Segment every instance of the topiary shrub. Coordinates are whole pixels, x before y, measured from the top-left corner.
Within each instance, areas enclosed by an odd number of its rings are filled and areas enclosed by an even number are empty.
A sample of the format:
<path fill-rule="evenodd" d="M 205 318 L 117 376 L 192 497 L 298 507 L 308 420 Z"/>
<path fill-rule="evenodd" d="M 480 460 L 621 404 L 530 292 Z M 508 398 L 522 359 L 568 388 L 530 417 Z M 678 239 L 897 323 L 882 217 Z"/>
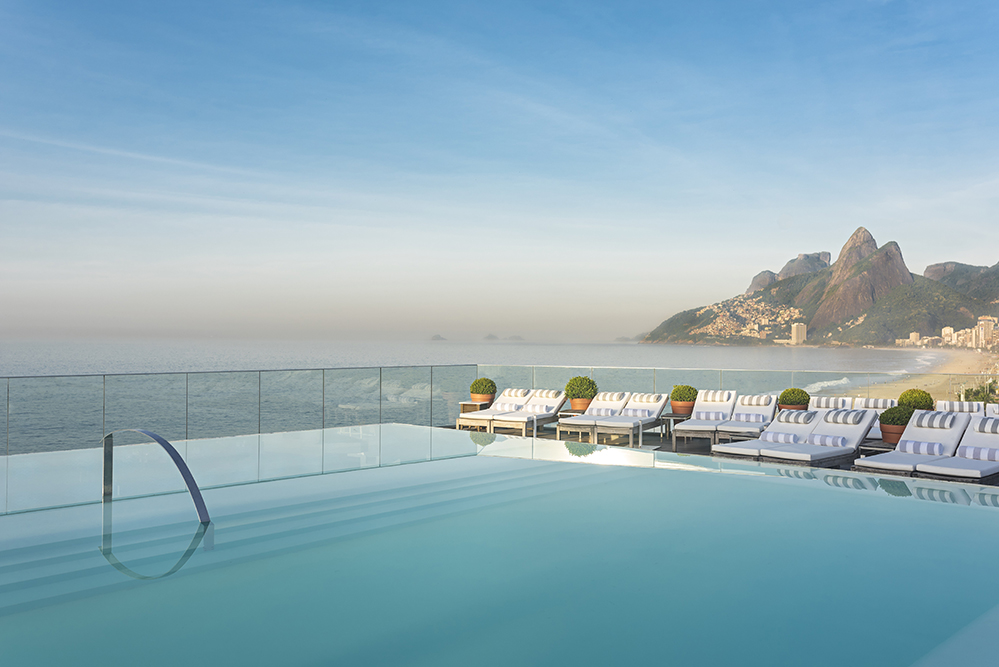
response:
<path fill-rule="evenodd" d="M 899 406 L 907 406 L 917 410 L 933 410 L 935 406 L 934 400 L 930 394 L 923 390 L 913 388 L 905 391 L 899 396 L 898 401 Z"/>
<path fill-rule="evenodd" d="M 887 409 L 880 415 L 879 420 L 882 425 L 889 425 L 902 426 L 907 425 L 915 409 L 907 405 L 899 405 Z"/>
<path fill-rule="evenodd" d="M 697 397 L 697 389 L 692 386 L 686 385 L 675 385 L 670 394 L 670 398 L 671 402 L 689 402 L 696 401 Z"/>
<path fill-rule="evenodd" d="M 577 376 L 570 379 L 565 386 L 565 395 L 567 399 L 592 399 L 598 392 L 598 387 L 594 380 L 585 376 Z"/>
<path fill-rule="evenodd" d="M 491 433 L 473 431 L 469 432 L 470 438 L 474 444 L 485 447 L 492 444 L 496 439 L 496 435 Z"/>
<path fill-rule="evenodd" d="M 590 455 L 596 451 L 596 446 L 592 444 L 573 442 L 566 442 L 565 447 L 569 454 L 573 456 L 582 458 Z"/>
<path fill-rule="evenodd" d="M 495 394 L 497 389 L 495 382 L 488 378 L 483 377 L 475 380 L 470 386 L 470 394 Z"/>
<path fill-rule="evenodd" d="M 810 395 L 802 389 L 798 388 L 788 388 L 781 393 L 778 399 L 778 405 L 790 405 L 795 406 L 808 405 L 810 401 Z"/>

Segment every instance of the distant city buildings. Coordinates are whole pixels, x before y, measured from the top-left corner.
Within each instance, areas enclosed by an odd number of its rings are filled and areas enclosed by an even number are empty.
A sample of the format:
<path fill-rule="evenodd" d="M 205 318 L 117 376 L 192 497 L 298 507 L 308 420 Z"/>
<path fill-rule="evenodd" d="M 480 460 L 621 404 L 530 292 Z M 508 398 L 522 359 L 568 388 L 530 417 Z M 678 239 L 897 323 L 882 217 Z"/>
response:
<path fill-rule="evenodd" d="M 791 326 L 791 345 L 799 345 L 804 343 L 806 339 L 807 329 L 805 323 L 793 323 Z"/>
<path fill-rule="evenodd" d="M 953 327 L 943 327 L 940 336 L 930 337 L 923 337 L 917 332 L 911 332 L 908 338 L 895 340 L 896 345 L 902 347 L 923 347 L 942 346 L 963 347 L 977 349 L 985 349 L 992 348 L 999 340 L 999 318 L 991 316 L 983 316 L 978 318 L 977 324 L 973 327 L 956 331 Z"/>

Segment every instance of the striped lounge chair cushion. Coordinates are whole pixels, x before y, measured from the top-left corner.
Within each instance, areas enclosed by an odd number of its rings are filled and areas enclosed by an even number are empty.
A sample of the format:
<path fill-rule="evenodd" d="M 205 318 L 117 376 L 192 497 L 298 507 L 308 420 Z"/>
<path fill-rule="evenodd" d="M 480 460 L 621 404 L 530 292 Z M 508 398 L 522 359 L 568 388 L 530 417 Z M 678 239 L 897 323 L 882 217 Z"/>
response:
<path fill-rule="evenodd" d="M 999 418 L 990 417 L 979 420 L 975 427 L 975 431 L 985 433 L 995 434 L 999 433 Z"/>
<path fill-rule="evenodd" d="M 600 392 L 592 399 L 595 401 L 607 401 L 612 402 L 619 401 L 623 400 L 625 393 L 623 392 Z"/>
<path fill-rule="evenodd" d="M 769 406 L 772 400 L 772 395 L 762 394 L 764 395 L 744 395 L 739 398 L 739 405 L 748 406 Z"/>
<path fill-rule="evenodd" d="M 796 434 L 773 431 L 764 431 L 760 436 L 760 440 L 766 442 L 788 444 L 795 444 L 798 442 L 798 438 Z"/>
<path fill-rule="evenodd" d="M 763 423 L 765 420 L 765 415 L 758 413 L 735 413 L 732 418 L 733 421 L 747 422 L 752 423 Z"/>
<path fill-rule="evenodd" d="M 845 407 L 847 399 L 840 397 L 814 397 L 812 400 L 812 407 L 822 409 L 841 409 Z"/>
<path fill-rule="evenodd" d="M 978 402 L 946 401 L 939 401 L 937 404 L 938 411 L 945 412 L 968 412 L 973 413 L 982 411 L 982 403 Z"/>
<path fill-rule="evenodd" d="M 913 423 L 916 427 L 925 428 L 950 429 L 953 425 L 955 418 L 955 414 L 948 412 L 941 412 L 924 412 L 916 417 Z"/>
<path fill-rule="evenodd" d="M 940 443 L 928 442 L 905 440 L 901 440 L 898 444 L 895 451 L 905 453 L 939 456 L 943 455 L 943 445 Z"/>
<path fill-rule="evenodd" d="M 528 404 L 523 407 L 521 411 L 524 412 L 539 414 L 550 413 L 554 411 L 555 406 L 551 405 L 535 404 Z"/>
<path fill-rule="evenodd" d="M 513 403 L 507 403 L 497 403 L 492 406 L 494 410 L 499 411 L 512 412 L 521 410 L 524 406 L 523 404 Z"/>
<path fill-rule="evenodd" d="M 524 389 L 507 388 L 502 392 L 501 397 L 514 398 L 522 398 L 527 396 L 530 392 L 530 390 Z"/>
<path fill-rule="evenodd" d="M 732 392 L 723 390 L 705 390 L 699 399 L 706 402 L 728 402 L 732 397 Z"/>
<path fill-rule="evenodd" d="M 864 417 L 866 412 L 865 410 L 858 410 L 836 409 L 826 413 L 824 419 L 827 423 L 836 424 L 858 425 Z"/>
<path fill-rule="evenodd" d="M 538 398 L 555 399 L 559 397 L 563 393 L 559 390 L 536 390 L 533 397 Z"/>
<path fill-rule="evenodd" d="M 719 421 L 726 419 L 726 413 L 722 412 L 706 411 L 699 411 L 694 413 L 694 419 L 698 420 Z"/>
<path fill-rule="evenodd" d="M 846 447 L 848 443 L 847 438 L 843 436 L 827 435 L 813 433 L 808 435 L 807 442 L 808 444 L 834 447 Z"/>
<path fill-rule="evenodd" d="M 781 423 L 806 424 L 811 423 L 817 413 L 814 411 L 792 410 L 785 410 L 778 413 L 776 421 Z"/>
<path fill-rule="evenodd" d="M 618 411 L 612 408 L 592 408 L 592 407 L 586 410 L 585 414 L 591 416 L 614 416 Z"/>
<path fill-rule="evenodd" d="M 645 418 L 651 417 L 653 414 L 653 410 L 634 408 L 627 408 L 622 411 L 621 415 L 634 417 Z"/>
<path fill-rule="evenodd" d="M 659 403 L 662 399 L 662 394 L 648 393 L 640 393 L 631 395 L 631 401 L 642 403 Z"/>
<path fill-rule="evenodd" d="M 956 456 L 960 458 L 985 461 L 999 461 L 999 449 L 995 448 L 963 445 L 958 447 Z"/>
<path fill-rule="evenodd" d="M 868 409 L 876 409 L 880 410 L 889 408 L 897 405 L 897 399 L 882 399 L 866 398 L 864 399 L 860 399 L 860 407 Z"/>

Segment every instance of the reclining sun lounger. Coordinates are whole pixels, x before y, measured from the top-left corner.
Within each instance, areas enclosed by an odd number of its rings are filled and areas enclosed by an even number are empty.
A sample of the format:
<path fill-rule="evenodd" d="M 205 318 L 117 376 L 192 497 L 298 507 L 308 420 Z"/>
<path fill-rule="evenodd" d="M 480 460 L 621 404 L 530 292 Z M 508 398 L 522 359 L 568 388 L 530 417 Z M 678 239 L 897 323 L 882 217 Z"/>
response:
<path fill-rule="evenodd" d="M 597 440 L 601 434 L 616 435 L 627 434 L 629 438 L 629 446 L 633 445 L 634 436 L 637 432 L 640 448 L 643 443 L 643 431 L 659 426 L 661 422 L 660 417 L 669 399 L 667 394 L 637 393 L 631 395 L 630 399 L 619 415 L 599 418 L 595 423 Z"/>
<path fill-rule="evenodd" d="M 556 429 L 557 440 L 561 440 L 561 433 L 566 432 L 588 433 L 590 437 L 590 442 L 596 444 L 596 423 L 598 419 L 619 415 L 627 404 L 631 394 L 627 392 L 598 392 L 585 412 L 581 415 L 559 419 Z"/>
<path fill-rule="evenodd" d="M 986 416 L 993 417 L 999 417 L 999 404 L 986 404 Z"/>
<path fill-rule="evenodd" d="M 745 395 L 739 396 L 731 419 L 723 422 L 717 426 L 716 435 L 716 441 L 726 438 L 730 440 L 739 439 L 757 439 L 764 429 L 774 420 L 777 404 L 777 396 L 773 395 L 762 394 L 760 395 Z"/>
<path fill-rule="evenodd" d="M 888 399 L 862 398 L 858 397 L 853 400 L 853 409 L 862 409 L 875 410 L 879 417 L 886 409 L 897 406 L 897 399 Z M 882 435 L 880 429 L 880 420 L 875 420 L 874 424 L 867 437 L 869 439 L 882 440 Z"/>
<path fill-rule="evenodd" d="M 817 422 L 805 441 L 791 444 L 776 443 L 760 449 L 760 460 L 828 468 L 850 463 L 858 456 L 860 446 L 877 418 L 877 413 L 871 410 L 833 409 L 817 416 Z"/>
<path fill-rule="evenodd" d="M 478 428 L 484 428 L 491 433 L 492 421 L 498 415 L 519 411 L 528 401 L 533 392 L 532 390 L 524 389 L 506 388 L 493 403 L 491 407 L 487 409 L 462 414 L 456 420 L 456 429 L 460 430 L 462 426 Z"/>
<path fill-rule="evenodd" d="M 970 413 L 955 413 L 915 410 L 900 439 L 899 443 L 893 451 L 856 460 L 852 469 L 861 472 L 872 472 L 911 476 L 920 464 L 933 462 L 953 456 L 971 420 Z"/>
<path fill-rule="evenodd" d="M 985 404 L 981 402 L 959 401 L 945 401 L 941 400 L 936 402 L 935 410 L 940 412 L 968 413 L 974 415 L 985 416 Z"/>
<path fill-rule="evenodd" d="M 777 414 L 773 422 L 767 426 L 757 439 L 714 444 L 711 448 L 712 454 L 727 457 L 758 459 L 761 449 L 782 444 L 792 444 L 800 442 L 806 442 L 808 434 L 812 432 L 818 422 L 819 417 L 816 411 L 784 410 Z"/>
<path fill-rule="evenodd" d="M 521 429 L 521 436 L 526 436 L 528 427 L 532 429 L 533 434 L 536 438 L 538 428 L 558 420 L 558 412 L 562 407 L 566 400 L 564 392 L 559 390 L 534 390 L 529 399 L 520 410 L 499 414 L 492 418 L 492 428 L 493 433 L 498 428 L 512 428 Z"/>
<path fill-rule="evenodd" d="M 922 478 L 969 481 L 988 483 L 999 480 L 999 418 L 975 416 L 971 421 L 959 444 L 953 457 L 917 464 L 914 476 Z"/>
<path fill-rule="evenodd" d="M 737 396 L 735 391 L 725 390 L 699 390 L 697 396 L 690 419 L 676 424 L 672 434 L 672 443 L 675 450 L 677 436 L 686 438 L 695 437 L 708 437 L 713 445 L 716 441 L 717 428 L 720 424 L 731 419 L 734 411 Z"/>

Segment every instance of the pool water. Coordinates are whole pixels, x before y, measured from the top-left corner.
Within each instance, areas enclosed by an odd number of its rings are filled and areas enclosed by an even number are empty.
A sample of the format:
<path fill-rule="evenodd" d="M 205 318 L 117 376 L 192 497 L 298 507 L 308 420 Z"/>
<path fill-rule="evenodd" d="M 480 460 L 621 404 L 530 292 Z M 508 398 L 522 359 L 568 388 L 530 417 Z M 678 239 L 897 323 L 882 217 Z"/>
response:
<path fill-rule="evenodd" d="M 204 496 L 213 513 L 213 533 L 175 574 L 156 580 L 135 580 L 112 568 L 101 554 L 100 504 L 7 516 L 0 562 L 0 645 L 5 665 L 326 665 L 511 665 L 515 664 L 836 665 L 988 664 L 995 654 L 999 578 L 991 575 L 993 555 L 999 552 L 999 513 L 989 490 L 972 487 L 767 466 L 731 464 L 701 457 L 604 448 L 568 450 L 563 444 L 502 437 L 473 456 L 208 490 Z M 198 526 L 188 498 L 177 495 L 115 501 L 115 556 L 137 572 L 162 573 L 182 556 Z"/>

